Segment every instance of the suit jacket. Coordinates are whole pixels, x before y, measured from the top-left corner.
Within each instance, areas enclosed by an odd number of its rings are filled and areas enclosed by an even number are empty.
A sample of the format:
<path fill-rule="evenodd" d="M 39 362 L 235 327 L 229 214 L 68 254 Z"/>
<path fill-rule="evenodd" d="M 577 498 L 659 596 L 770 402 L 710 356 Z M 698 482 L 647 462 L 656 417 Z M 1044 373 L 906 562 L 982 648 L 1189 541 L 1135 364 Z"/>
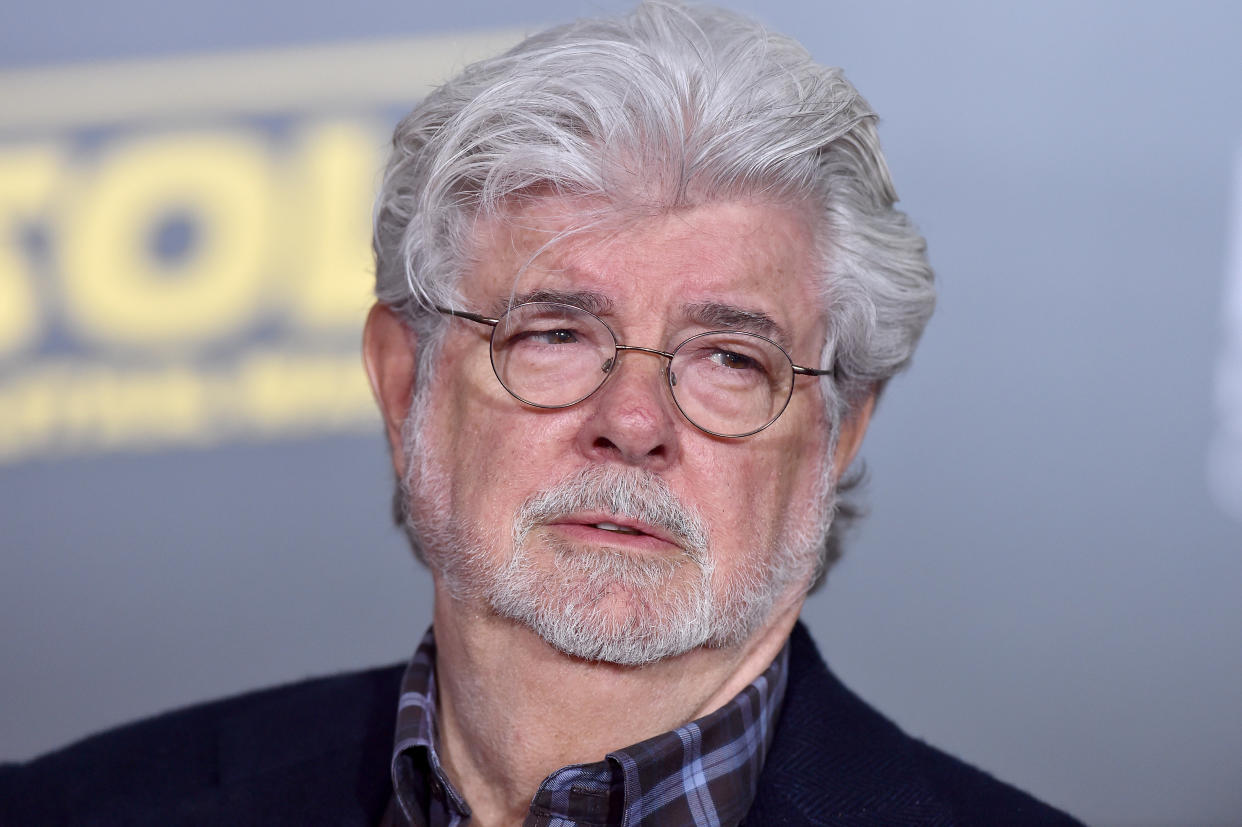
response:
<path fill-rule="evenodd" d="M 101 734 L 26 764 L 0 767 L 0 825 L 23 825 L 376 825 L 391 796 L 389 765 L 402 664 L 390 667 L 298 683 L 178 711 Z M 747 825 L 1072 825 L 1078 822 L 1023 793 L 907 735 L 845 688 L 829 671 L 801 623 L 792 635 L 789 680 L 785 703 Z"/>

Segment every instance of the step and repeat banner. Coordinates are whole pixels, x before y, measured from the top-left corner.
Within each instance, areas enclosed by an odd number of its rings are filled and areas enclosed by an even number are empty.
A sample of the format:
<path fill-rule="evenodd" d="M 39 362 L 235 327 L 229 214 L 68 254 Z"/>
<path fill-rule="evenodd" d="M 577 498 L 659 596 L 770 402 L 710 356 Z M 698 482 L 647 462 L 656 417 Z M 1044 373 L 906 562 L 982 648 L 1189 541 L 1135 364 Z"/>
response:
<path fill-rule="evenodd" d="M 392 123 L 424 91 L 455 68 L 516 40 L 516 33 L 486 33 L 303 49 L 10 72 L 0 80 L 0 332 L 0 463 L 217 444 L 221 442 L 376 430 L 377 419 L 358 359 L 359 330 L 371 301 L 370 210 Z"/>

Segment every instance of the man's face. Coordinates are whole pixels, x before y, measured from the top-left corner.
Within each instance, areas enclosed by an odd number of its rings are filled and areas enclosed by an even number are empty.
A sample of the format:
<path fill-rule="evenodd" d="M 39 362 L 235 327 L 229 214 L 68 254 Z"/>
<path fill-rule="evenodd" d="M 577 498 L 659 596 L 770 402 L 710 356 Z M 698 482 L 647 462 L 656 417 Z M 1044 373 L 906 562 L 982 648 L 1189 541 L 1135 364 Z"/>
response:
<path fill-rule="evenodd" d="M 670 395 L 662 356 L 626 351 L 606 383 L 591 397 L 571 408 L 550 410 L 526 406 L 504 391 L 490 368 L 488 327 L 457 319 L 451 323 L 428 395 L 416 407 L 416 437 L 411 454 L 412 515 L 434 572 L 450 593 L 534 628 L 546 641 L 571 655 L 622 663 L 639 663 L 678 654 L 701 645 L 736 645 L 761 628 L 776 604 L 799 599 L 811 576 L 830 507 L 830 435 L 817 378 L 798 378 L 788 408 L 771 427 L 743 440 L 712 437 L 685 421 Z M 813 247 L 807 220 L 796 211 L 745 202 L 709 205 L 637 221 L 618 231 L 581 233 L 542 249 L 569 221 L 574 204 L 553 199 L 480 228 L 474 264 L 461 283 L 466 309 L 498 317 L 516 296 L 589 302 L 623 343 L 670 351 L 693 334 L 718 328 L 731 311 L 740 319 L 762 315 L 777 325 L 771 335 L 798 364 L 817 365 L 826 329 L 812 277 Z"/>

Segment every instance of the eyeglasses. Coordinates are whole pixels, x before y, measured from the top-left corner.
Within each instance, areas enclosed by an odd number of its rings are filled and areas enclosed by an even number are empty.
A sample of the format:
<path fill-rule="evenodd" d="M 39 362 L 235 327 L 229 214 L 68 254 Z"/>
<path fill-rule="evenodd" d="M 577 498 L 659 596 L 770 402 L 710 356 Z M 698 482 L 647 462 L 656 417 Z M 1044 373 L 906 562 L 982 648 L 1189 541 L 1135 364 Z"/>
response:
<path fill-rule="evenodd" d="M 573 406 L 595 393 L 614 372 L 621 351 L 637 351 L 667 358 L 665 375 L 674 403 L 691 424 L 710 435 L 728 438 L 746 437 L 767 428 L 782 414 L 791 398 L 795 375 L 822 376 L 833 372 L 797 366 L 783 348 L 764 336 L 743 331 L 710 331 L 691 336 L 671 351 L 620 344 L 611 328 L 597 316 L 579 307 L 552 302 L 529 302 L 513 306 L 498 319 L 437 306 L 438 312 L 493 327 L 490 339 L 491 362 L 498 381 L 517 400 L 534 407 L 555 409 Z"/>

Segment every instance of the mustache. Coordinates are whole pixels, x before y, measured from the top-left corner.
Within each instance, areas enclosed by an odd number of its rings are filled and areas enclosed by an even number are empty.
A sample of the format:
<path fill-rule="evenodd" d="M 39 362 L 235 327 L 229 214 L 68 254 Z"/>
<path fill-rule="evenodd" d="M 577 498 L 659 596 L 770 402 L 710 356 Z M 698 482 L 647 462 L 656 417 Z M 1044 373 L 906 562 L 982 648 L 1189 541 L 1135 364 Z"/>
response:
<path fill-rule="evenodd" d="M 600 466 L 589 466 L 528 498 L 519 509 L 514 524 L 515 548 L 521 548 L 531 530 L 582 511 L 604 511 L 611 515 L 630 518 L 663 530 L 692 558 L 700 562 L 707 561 L 708 535 L 705 522 L 696 510 L 679 499 L 663 478 L 646 470 Z"/>

